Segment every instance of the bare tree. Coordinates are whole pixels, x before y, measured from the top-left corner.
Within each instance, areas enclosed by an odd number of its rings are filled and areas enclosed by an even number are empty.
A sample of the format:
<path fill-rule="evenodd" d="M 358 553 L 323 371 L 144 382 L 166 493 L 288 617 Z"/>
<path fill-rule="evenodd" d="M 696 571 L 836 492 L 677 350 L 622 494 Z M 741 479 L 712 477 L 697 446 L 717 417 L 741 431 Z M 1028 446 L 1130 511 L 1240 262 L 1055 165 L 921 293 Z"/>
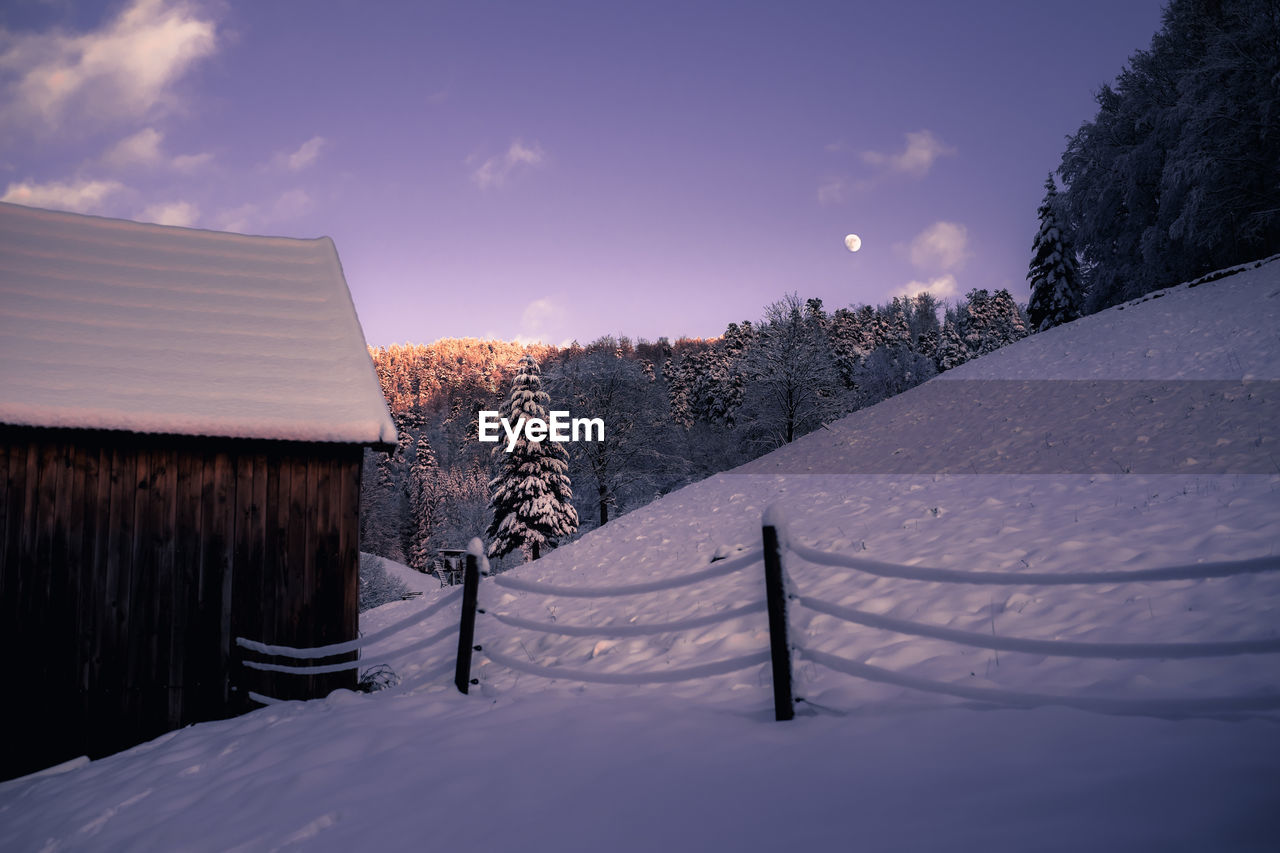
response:
<path fill-rule="evenodd" d="M 770 449 L 790 442 L 841 415 L 844 390 L 836 362 L 817 312 L 811 310 L 793 293 L 767 307 L 752 344 L 744 352 L 739 368 L 744 376 L 742 412 L 737 419 L 752 441 Z"/>

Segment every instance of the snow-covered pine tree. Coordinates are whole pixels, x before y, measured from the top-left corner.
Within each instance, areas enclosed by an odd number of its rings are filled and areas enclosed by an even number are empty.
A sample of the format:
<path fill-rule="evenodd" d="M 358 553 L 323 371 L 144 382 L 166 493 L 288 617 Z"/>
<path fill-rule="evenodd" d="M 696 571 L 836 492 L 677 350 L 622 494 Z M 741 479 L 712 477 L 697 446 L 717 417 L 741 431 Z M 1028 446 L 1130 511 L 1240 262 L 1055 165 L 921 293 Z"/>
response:
<path fill-rule="evenodd" d="M 395 554 L 390 556 L 398 562 L 408 564 L 413 550 L 415 526 L 412 510 L 413 479 L 411 474 L 412 454 L 418 432 L 423 428 L 424 418 L 415 408 L 392 413 L 398 434 L 397 448 L 390 460 L 396 484 L 393 515 L 398 543 Z"/>
<path fill-rule="evenodd" d="M 923 291 L 912 298 L 908 298 L 909 316 L 912 338 L 917 352 L 932 358 L 940 332 L 938 312 L 942 304 L 928 291 Z M 927 347 L 921 344 L 927 338 L 933 341 Z"/>
<path fill-rule="evenodd" d="M 883 330 L 884 339 L 880 345 L 892 348 L 901 348 L 908 349 L 912 347 L 912 339 L 909 319 L 910 303 L 904 298 L 895 296 L 889 304 L 881 311 L 884 319 Z"/>
<path fill-rule="evenodd" d="M 400 539 L 396 534 L 396 521 L 397 493 L 392 456 L 386 452 L 365 450 L 365 470 L 371 472 L 362 478 L 361 491 L 359 543 L 360 550 L 396 559 Z"/>
<path fill-rule="evenodd" d="M 501 441 L 493 452 L 499 457 L 499 474 L 490 482 L 490 503 L 493 519 L 488 531 L 490 557 L 497 558 L 518 549 L 528 549 L 532 559 L 539 558 L 543 545 L 554 546 L 560 537 L 571 535 L 578 527 L 578 516 L 572 502 L 567 453 L 560 444 L 549 440 L 531 442 L 522 431 L 509 454 Z M 547 420 L 549 397 L 542 387 L 540 367 L 530 355 L 520 358 L 508 401 L 501 415 L 514 425 L 521 418 Z"/>
<path fill-rule="evenodd" d="M 433 450 L 425 432 L 418 437 L 414 459 L 409 472 L 409 505 L 412 529 L 408 558 L 410 567 L 425 573 L 429 568 L 435 550 L 433 536 L 441 517 L 440 470 Z"/>
<path fill-rule="evenodd" d="M 1033 243 L 1033 257 L 1027 275 L 1031 290 L 1031 296 L 1028 308 L 1028 318 L 1032 330 L 1040 331 L 1069 322 L 1081 316 L 1083 302 L 1080 279 L 1074 251 L 1063 233 L 1057 209 L 1057 190 L 1051 173 L 1045 183 L 1046 194 L 1038 210 L 1040 227 Z"/>
<path fill-rule="evenodd" d="M 838 308 L 826 328 L 832 352 L 843 380 L 847 388 L 853 388 L 855 384 L 855 375 L 867 356 L 875 346 L 873 309 L 868 306 L 864 306 L 860 309 Z"/>
<path fill-rule="evenodd" d="M 946 371 L 963 363 L 969 358 L 967 349 L 954 321 L 949 318 L 942 326 L 940 336 L 934 356 L 934 360 L 939 372 Z"/>
<path fill-rule="evenodd" d="M 1002 288 L 993 295 L 991 302 L 997 348 L 1013 343 L 1028 335 L 1027 325 L 1022 310 L 1017 304 L 1008 290 Z"/>
<path fill-rule="evenodd" d="M 669 406 L 674 422 L 686 429 L 692 428 L 695 417 L 694 392 L 694 382 L 700 370 L 702 359 L 702 350 L 688 349 L 664 363 L 663 373 L 667 383 Z"/>

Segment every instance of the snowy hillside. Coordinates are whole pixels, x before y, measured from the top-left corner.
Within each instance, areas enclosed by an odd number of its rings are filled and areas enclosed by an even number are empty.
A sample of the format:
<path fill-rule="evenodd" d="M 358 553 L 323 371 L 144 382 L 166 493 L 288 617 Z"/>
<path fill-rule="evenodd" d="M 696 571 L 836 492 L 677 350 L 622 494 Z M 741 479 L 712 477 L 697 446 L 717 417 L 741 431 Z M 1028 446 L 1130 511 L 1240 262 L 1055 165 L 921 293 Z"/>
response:
<path fill-rule="evenodd" d="M 0 785 L 0 849 L 275 850 L 425 849 L 472 850 L 1269 850 L 1280 833 L 1280 701 L 1280 652 L 1202 655 L 1214 643 L 1280 649 L 1280 572 L 1272 570 L 1280 559 L 1280 261 L 1199 286 L 1175 288 L 1028 339 L 844 420 L 741 468 L 684 488 L 516 571 L 482 581 L 471 695 L 452 688 L 458 591 L 437 590 L 363 614 L 366 636 L 423 613 L 424 619 L 365 650 L 367 663 L 390 662 L 403 680 L 394 690 L 272 706 L 238 719 L 196 726 L 99 762 Z M 774 723 L 759 556 L 761 514 L 772 504 L 786 520 L 791 602 L 798 718 Z M 807 547 L 852 560 L 911 567 L 928 579 L 893 577 L 800 559 Z M 1124 572 L 1192 565 L 1179 579 L 1075 582 L 1088 573 Z M 967 583 L 923 570 L 1020 573 L 1035 582 Z M 1049 654 L 1032 641 L 1087 643 L 1090 657 Z M 1131 644 L 1180 644 L 1166 653 L 1134 657 Z M 644 684 L 689 670 L 721 673 L 673 683 Z M 849 660 L 858 678 L 819 662 Z M 908 621 L 927 638 L 885 628 Z"/>

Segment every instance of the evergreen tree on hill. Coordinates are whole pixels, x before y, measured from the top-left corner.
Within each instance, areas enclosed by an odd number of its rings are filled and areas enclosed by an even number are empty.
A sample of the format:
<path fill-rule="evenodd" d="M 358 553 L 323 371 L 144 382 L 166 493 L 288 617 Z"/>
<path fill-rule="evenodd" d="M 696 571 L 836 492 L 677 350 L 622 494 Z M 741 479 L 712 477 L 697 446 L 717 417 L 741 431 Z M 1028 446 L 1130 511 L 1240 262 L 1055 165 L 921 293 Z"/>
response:
<path fill-rule="evenodd" d="M 1083 256 L 1084 312 L 1091 313 L 1224 267 L 1269 255 L 1280 249 L 1280 35 L 1280 8 L 1275 0 L 1170 0 L 1164 11 L 1163 24 L 1147 49 L 1135 52 L 1114 83 L 1097 92 L 1098 112 L 1069 139 L 1059 170 L 1065 185 L 1059 201 L 1075 247 Z"/>
<path fill-rule="evenodd" d="M 490 557 L 499 557 L 518 549 L 527 549 L 532 559 L 538 559 L 544 546 L 553 547 L 561 537 L 570 535 L 578 528 L 578 516 L 573 504 L 567 453 L 561 444 L 547 440 L 531 442 L 522 430 L 512 451 L 507 453 L 505 441 L 500 441 L 493 451 L 498 458 L 499 472 L 490 483 L 490 503 L 493 519 L 488 531 Z M 541 372 L 536 360 L 527 355 L 520 359 L 508 401 L 501 414 L 514 426 L 520 418 L 547 420 L 549 397 L 542 389 Z"/>
<path fill-rule="evenodd" d="M 957 328 L 966 350 L 966 359 L 986 354 L 1016 341 L 1027 335 L 1026 327 L 1020 310 L 1007 289 L 999 289 L 994 295 L 985 289 L 973 289 L 966 296 L 967 301 L 957 312 Z"/>
<path fill-rule="evenodd" d="M 969 358 L 969 354 L 955 322 L 949 318 L 942 327 L 934 357 L 935 364 L 939 372 L 946 371 L 962 364 Z"/>
<path fill-rule="evenodd" d="M 1038 211 L 1040 227 L 1033 244 L 1033 256 L 1027 276 L 1032 291 L 1027 315 L 1032 330 L 1040 331 L 1069 322 L 1081 316 L 1082 296 L 1075 255 L 1063 232 L 1056 209 L 1057 193 L 1052 174 L 1045 182 L 1046 193 Z"/>
<path fill-rule="evenodd" d="M 425 573 L 430 567 L 435 549 L 433 537 L 441 519 L 442 502 L 440 468 L 425 432 L 418 437 L 415 456 L 409 472 L 409 500 L 411 520 L 413 530 L 408 557 L 410 567 Z"/>
<path fill-rule="evenodd" d="M 1008 290 L 1003 288 L 996 291 L 991 300 L 992 311 L 995 318 L 995 331 L 996 341 L 995 348 L 1006 346 L 1029 335 L 1025 318 L 1021 308 L 1017 304 Z"/>

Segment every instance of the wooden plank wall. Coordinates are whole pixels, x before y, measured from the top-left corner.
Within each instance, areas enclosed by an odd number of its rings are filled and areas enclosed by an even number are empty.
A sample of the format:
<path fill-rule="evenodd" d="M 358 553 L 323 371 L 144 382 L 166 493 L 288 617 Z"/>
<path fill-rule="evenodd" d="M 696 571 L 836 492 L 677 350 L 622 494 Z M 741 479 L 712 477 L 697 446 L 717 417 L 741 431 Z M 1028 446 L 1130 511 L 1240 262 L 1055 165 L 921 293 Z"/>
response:
<path fill-rule="evenodd" d="M 0 435 L 0 641 L 12 665 L 0 717 L 8 742 L 0 751 L 0 779 L 81 755 L 101 756 L 189 723 L 222 717 L 253 707 L 246 697 L 248 689 L 281 698 L 306 698 L 356 684 L 354 672 L 304 678 L 243 671 L 232 640 L 236 635 L 295 646 L 312 646 L 352 639 L 357 635 L 358 507 L 361 449 L 351 446 L 161 438 L 90 432 L 3 429 Z M 59 732 L 59 737 L 27 737 L 30 732 Z"/>

